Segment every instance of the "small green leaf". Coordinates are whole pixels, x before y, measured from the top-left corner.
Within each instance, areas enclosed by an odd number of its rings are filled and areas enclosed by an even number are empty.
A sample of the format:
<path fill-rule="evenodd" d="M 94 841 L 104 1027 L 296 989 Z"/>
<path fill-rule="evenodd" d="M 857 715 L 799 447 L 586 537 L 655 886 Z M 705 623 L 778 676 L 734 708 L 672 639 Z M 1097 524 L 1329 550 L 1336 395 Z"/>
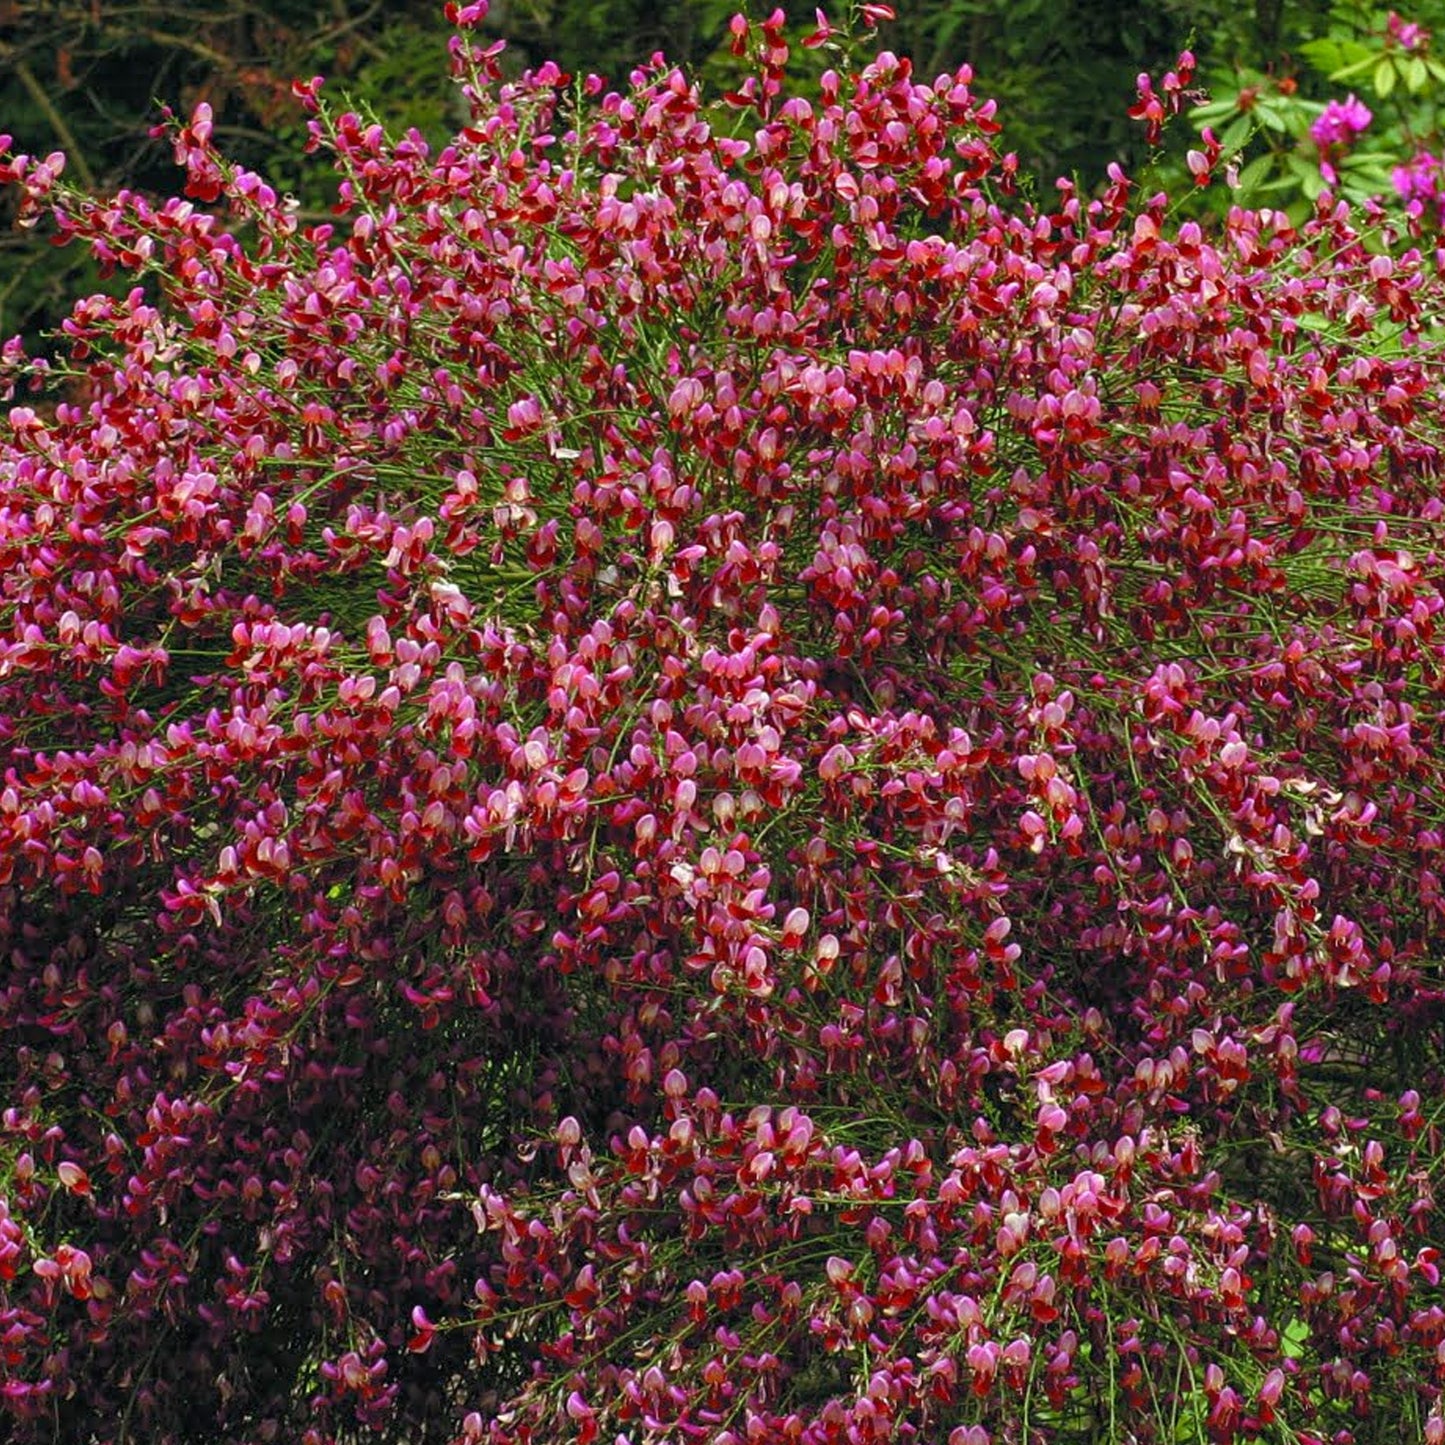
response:
<path fill-rule="evenodd" d="M 1246 144 L 1253 132 L 1254 124 L 1248 114 L 1240 116 L 1227 127 L 1219 137 L 1221 148 L 1226 152 L 1234 150 Z"/>
<path fill-rule="evenodd" d="M 1394 89 L 1398 75 L 1393 60 L 1387 57 L 1379 62 L 1374 71 L 1373 80 L 1374 89 L 1380 98 L 1386 98 Z"/>
<path fill-rule="evenodd" d="M 1266 154 L 1256 158 L 1243 168 L 1239 175 L 1239 190 L 1242 198 L 1260 189 L 1269 177 L 1274 165 L 1274 155 Z"/>
<path fill-rule="evenodd" d="M 1412 94 L 1420 94 L 1428 84 L 1429 74 L 1423 58 L 1416 56 L 1410 56 L 1404 60 L 1404 76 L 1407 90 Z"/>
<path fill-rule="evenodd" d="M 1226 99 L 1217 99 L 1194 108 L 1190 112 L 1190 120 L 1198 127 L 1219 121 L 1236 113 L 1238 109 L 1238 97 L 1230 97 Z"/>
<path fill-rule="evenodd" d="M 1362 58 L 1331 73 L 1329 79 L 1337 82 L 1346 80 L 1362 74 L 1377 63 L 1376 56 L 1373 52 L 1368 52 Z"/>
<path fill-rule="evenodd" d="M 1281 114 L 1286 131 L 1297 139 L 1303 140 L 1308 133 L 1313 119 L 1312 108 L 1296 103 L 1282 109 Z"/>
<path fill-rule="evenodd" d="M 1288 129 L 1286 115 L 1283 108 L 1272 102 L 1262 101 L 1255 108 L 1254 113 L 1265 126 L 1278 132 L 1285 133 Z"/>

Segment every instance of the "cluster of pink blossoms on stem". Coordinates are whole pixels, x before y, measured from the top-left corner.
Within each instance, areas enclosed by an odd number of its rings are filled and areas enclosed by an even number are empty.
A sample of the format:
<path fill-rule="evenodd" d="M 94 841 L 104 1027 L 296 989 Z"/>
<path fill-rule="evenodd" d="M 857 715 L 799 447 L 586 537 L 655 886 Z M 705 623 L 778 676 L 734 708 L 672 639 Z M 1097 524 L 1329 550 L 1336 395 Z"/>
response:
<path fill-rule="evenodd" d="M 1017 206 L 968 70 L 924 80 L 891 53 L 791 94 L 782 14 L 732 31 L 750 75 L 721 106 L 658 57 L 616 92 L 547 67 L 503 83 L 472 5 L 449 7 L 468 123 L 440 153 L 299 90 L 341 177 L 335 224 L 302 227 L 266 184 L 217 153 L 204 109 L 172 131 L 188 197 L 91 199 L 64 186 L 61 161 L 0 152 L 26 207 L 136 286 L 76 303 L 49 364 L 4 349 L 11 409 L 0 454 L 0 1399 L 7 1439 L 115 1442 L 762 1442 L 1365 1441 L 1445 1438 L 1439 1172 L 1445 1027 L 1445 539 L 1440 264 L 1372 213 L 1236 211 L 1211 235 L 1113 172 L 1102 195 Z M 1150 129 L 1180 103 L 1187 62 L 1135 105 Z"/>
<path fill-rule="evenodd" d="M 1373 117 L 1367 106 L 1352 93 L 1344 101 L 1332 100 L 1326 104 L 1321 114 L 1310 127 L 1310 135 L 1320 147 L 1351 145 L 1371 124 Z"/>
<path fill-rule="evenodd" d="M 1445 177 L 1440 158 L 1426 149 L 1418 152 L 1405 164 L 1392 170 L 1392 182 L 1396 192 L 1405 203 L 1409 214 L 1415 218 L 1428 217 L 1431 222 L 1438 225 L 1445 222 Z"/>
<path fill-rule="evenodd" d="M 1345 101 L 1330 100 L 1310 127 L 1310 134 L 1320 151 L 1319 165 L 1321 174 L 1327 183 L 1333 186 L 1339 181 L 1335 162 L 1348 150 L 1373 121 L 1372 113 L 1352 92 Z"/>
<path fill-rule="evenodd" d="M 1417 21 L 1404 19 L 1398 12 L 1391 10 L 1388 14 L 1386 22 L 1386 33 L 1389 39 L 1402 50 L 1410 54 L 1427 48 L 1432 34 L 1424 25 Z"/>

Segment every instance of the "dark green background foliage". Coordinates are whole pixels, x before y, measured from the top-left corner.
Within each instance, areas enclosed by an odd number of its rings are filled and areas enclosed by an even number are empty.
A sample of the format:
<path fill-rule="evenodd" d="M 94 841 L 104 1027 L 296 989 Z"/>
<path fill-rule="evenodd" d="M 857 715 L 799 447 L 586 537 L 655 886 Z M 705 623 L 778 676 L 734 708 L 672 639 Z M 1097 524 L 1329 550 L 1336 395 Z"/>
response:
<path fill-rule="evenodd" d="M 18 150 L 44 154 L 59 146 L 71 154 L 71 175 L 102 190 L 128 185 L 165 194 L 176 186 L 167 146 L 147 134 L 163 102 L 183 112 L 204 98 L 215 109 L 218 136 L 227 153 L 295 194 L 308 211 L 323 212 L 330 200 L 329 173 L 301 156 L 303 129 L 287 85 L 294 75 L 326 74 L 333 89 L 398 129 L 414 126 L 436 139 L 456 120 L 450 88 L 439 80 L 447 33 L 437 0 L 80 0 L 0 0 L 0 115 Z M 1290 69 L 1290 50 L 1324 29 L 1331 13 L 1329 0 L 1259 0 L 1241 6 L 1190 0 L 900 0 L 898 21 L 881 27 L 879 43 L 913 58 L 925 76 L 972 63 L 980 92 L 998 98 L 1006 142 L 1036 184 L 1067 173 L 1092 186 L 1112 158 L 1140 165 L 1139 136 L 1124 116 L 1138 70 L 1165 67 L 1187 43 L 1199 52 L 1202 75 Z M 727 21 L 741 0 L 495 0 L 488 25 L 510 41 L 510 64 L 519 67 L 551 57 L 572 72 L 595 71 L 623 83 L 630 68 L 659 49 L 712 82 L 728 79 Z M 36 335 L 68 309 L 69 299 L 99 282 L 83 261 L 6 227 L 0 231 L 0 333 Z M 799 37 L 813 27 L 813 2 L 786 7 Z"/>

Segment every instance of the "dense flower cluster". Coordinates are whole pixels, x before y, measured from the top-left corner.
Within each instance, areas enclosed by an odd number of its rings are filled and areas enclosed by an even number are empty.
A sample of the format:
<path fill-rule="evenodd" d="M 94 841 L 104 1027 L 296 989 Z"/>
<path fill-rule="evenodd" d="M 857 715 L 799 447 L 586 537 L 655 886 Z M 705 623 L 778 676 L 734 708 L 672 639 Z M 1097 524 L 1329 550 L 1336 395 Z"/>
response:
<path fill-rule="evenodd" d="M 1386 35 L 1388 42 L 1405 52 L 1412 53 L 1428 48 L 1431 37 L 1430 31 L 1422 24 L 1414 20 L 1407 20 L 1392 9 L 1386 18 Z"/>
<path fill-rule="evenodd" d="M 1336 164 L 1350 149 L 1374 119 L 1370 111 L 1352 92 L 1345 102 L 1329 101 L 1310 127 L 1310 135 L 1319 150 L 1318 162 L 1321 176 L 1331 185 L 1338 184 L 1339 176 Z"/>
<path fill-rule="evenodd" d="M 1439 1286 L 1445 816 L 1445 578 L 1439 264 L 1335 208 L 1296 231 L 1278 212 L 1236 210 L 1213 236 L 1115 174 L 1097 200 L 1062 185 L 1051 210 L 1004 206 L 1010 171 L 966 70 L 924 83 L 891 53 L 790 95 L 781 17 L 733 29 L 752 76 L 720 107 L 659 59 L 617 94 L 544 68 L 506 85 L 453 5 L 469 124 L 441 154 L 300 90 L 342 175 L 337 224 L 303 229 L 265 183 L 217 154 L 204 107 L 173 131 L 188 198 L 91 200 L 63 188 L 60 162 L 4 153 L 3 176 L 137 289 L 77 304 L 53 367 L 5 351 L 15 401 L 0 457 L 0 1323 L 6 1437 L 18 1441 L 927 1442 L 1444 1439 L 1445 1305 Z M 1185 68 L 1139 94 L 1145 125 L 1180 105 Z"/>
<path fill-rule="evenodd" d="M 1368 107 L 1352 93 L 1343 101 L 1329 101 L 1310 127 L 1310 135 L 1321 148 L 1350 145 L 1370 126 L 1373 116 Z"/>
<path fill-rule="evenodd" d="M 1427 149 L 1421 149 L 1402 165 L 1393 168 L 1391 178 L 1396 193 L 1405 204 L 1410 214 L 1422 218 L 1435 225 L 1445 223 L 1445 179 L 1439 157 Z"/>

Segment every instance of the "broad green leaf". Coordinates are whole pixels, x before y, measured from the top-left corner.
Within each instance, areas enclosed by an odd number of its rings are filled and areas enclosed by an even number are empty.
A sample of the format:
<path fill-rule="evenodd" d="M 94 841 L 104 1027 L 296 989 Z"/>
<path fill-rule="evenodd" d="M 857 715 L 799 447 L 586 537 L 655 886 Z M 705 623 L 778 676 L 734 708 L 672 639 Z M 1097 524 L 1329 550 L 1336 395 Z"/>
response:
<path fill-rule="evenodd" d="M 1328 78 L 1333 81 L 1338 82 L 1347 80 L 1364 73 L 1377 63 L 1375 52 L 1369 52 L 1362 58 L 1333 72 Z"/>
<path fill-rule="evenodd" d="M 1398 75 L 1394 62 L 1388 57 L 1379 62 L 1374 71 L 1373 80 L 1374 89 L 1380 98 L 1386 98 L 1394 89 Z"/>
<path fill-rule="evenodd" d="M 1288 169 L 1302 181 L 1311 176 L 1316 176 L 1320 174 L 1318 163 L 1312 155 L 1306 155 L 1299 152 L 1293 152 L 1284 159 Z"/>
<path fill-rule="evenodd" d="M 1376 53 L 1359 41 L 1342 37 L 1325 37 L 1303 43 L 1298 51 L 1312 68 L 1332 79 L 1340 79 L 1340 72 L 1346 69 L 1367 67 L 1376 57 Z"/>
<path fill-rule="evenodd" d="M 1288 130 L 1286 114 L 1283 108 L 1273 102 L 1262 101 L 1257 104 L 1253 113 L 1257 116 L 1262 124 L 1271 129 L 1285 134 Z"/>
<path fill-rule="evenodd" d="M 1288 133 L 1300 140 L 1305 138 L 1315 117 L 1313 109 L 1294 102 L 1280 111 L 1284 126 Z"/>
<path fill-rule="evenodd" d="M 1194 108 L 1190 112 L 1190 120 L 1197 126 L 1210 124 L 1235 114 L 1238 110 L 1237 96 L 1224 99 L 1217 99 Z"/>
<path fill-rule="evenodd" d="M 1348 156 L 1338 164 L 1341 174 L 1347 176 L 1355 183 L 1374 187 L 1379 190 L 1388 190 L 1392 184 L 1393 158 L 1375 153 Z"/>

